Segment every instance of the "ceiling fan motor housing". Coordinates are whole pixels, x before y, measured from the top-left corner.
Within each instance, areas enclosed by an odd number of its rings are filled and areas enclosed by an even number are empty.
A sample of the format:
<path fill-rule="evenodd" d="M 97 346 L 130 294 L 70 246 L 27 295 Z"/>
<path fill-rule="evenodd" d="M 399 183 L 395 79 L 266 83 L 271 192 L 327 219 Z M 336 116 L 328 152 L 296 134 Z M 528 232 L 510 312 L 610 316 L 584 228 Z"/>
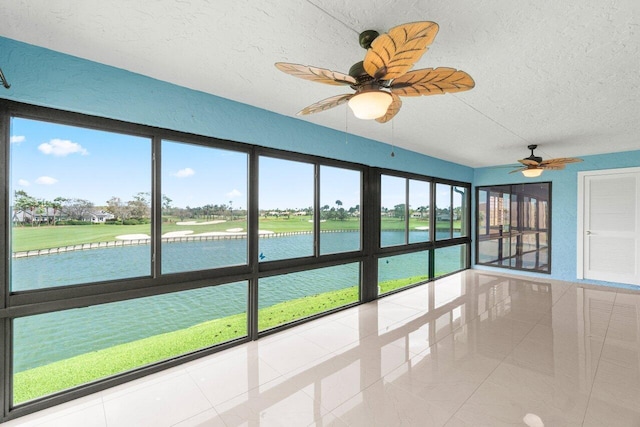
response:
<path fill-rule="evenodd" d="M 364 68 L 363 61 L 359 61 L 351 66 L 349 70 L 349 75 L 355 78 L 358 84 L 352 85 L 351 84 L 351 88 L 357 91 L 361 86 L 370 82 L 373 82 L 375 79 L 366 72 Z M 378 86 L 382 87 L 385 85 L 381 84 Z"/>
<path fill-rule="evenodd" d="M 369 49 L 373 40 L 379 36 L 379 32 L 378 32 L 374 30 L 368 30 L 361 32 L 359 36 L 359 43 L 361 47 L 365 49 Z"/>

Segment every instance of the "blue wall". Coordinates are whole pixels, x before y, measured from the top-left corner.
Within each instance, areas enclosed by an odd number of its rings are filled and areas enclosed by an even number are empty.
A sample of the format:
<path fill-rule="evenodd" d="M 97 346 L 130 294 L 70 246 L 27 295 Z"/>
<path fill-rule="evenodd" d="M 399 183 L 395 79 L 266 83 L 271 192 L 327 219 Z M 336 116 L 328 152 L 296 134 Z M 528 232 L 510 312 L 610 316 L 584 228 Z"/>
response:
<path fill-rule="evenodd" d="M 583 162 L 569 165 L 563 171 L 546 171 L 538 178 L 525 178 L 520 174 L 509 174 L 509 169 L 501 168 L 485 168 L 475 169 L 473 182 L 474 186 L 494 185 L 527 182 L 552 182 L 552 275 L 530 273 L 531 276 L 552 278 L 560 280 L 577 281 L 577 213 L 578 199 L 577 195 L 578 181 L 578 172 L 584 171 L 636 167 L 640 166 L 640 150 L 627 152 L 588 156 L 582 156 Z M 581 282 L 637 288 L 638 287 L 585 280 Z M 502 269 L 486 268 L 496 271 L 506 271 Z"/>
<path fill-rule="evenodd" d="M 471 168 L 401 149 L 395 148 L 395 157 L 390 157 L 391 149 L 390 145 L 351 135 L 346 142 L 344 133 L 226 99 L 171 84 L 130 72 L 35 46 L 0 37 L 0 65 L 11 85 L 9 90 L 0 87 L 0 97 L 26 103 L 175 130 L 308 154 L 467 182 L 472 182 L 474 172 Z M 384 126 L 373 122 L 371 126 Z"/>

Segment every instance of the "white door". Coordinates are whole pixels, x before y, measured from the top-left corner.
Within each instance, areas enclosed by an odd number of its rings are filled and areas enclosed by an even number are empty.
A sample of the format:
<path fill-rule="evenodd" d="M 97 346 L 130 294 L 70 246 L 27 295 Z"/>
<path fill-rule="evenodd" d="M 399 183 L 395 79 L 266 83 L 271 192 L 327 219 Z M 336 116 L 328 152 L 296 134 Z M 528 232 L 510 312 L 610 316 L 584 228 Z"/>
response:
<path fill-rule="evenodd" d="M 580 278 L 640 285 L 640 168 L 624 169 L 579 173 L 581 187 L 579 191 L 582 214 L 582 220 L 579 226 L 579 249 L 582 249 L 582 254 L 578 253 L 579 265 L 578 274 Z"/>

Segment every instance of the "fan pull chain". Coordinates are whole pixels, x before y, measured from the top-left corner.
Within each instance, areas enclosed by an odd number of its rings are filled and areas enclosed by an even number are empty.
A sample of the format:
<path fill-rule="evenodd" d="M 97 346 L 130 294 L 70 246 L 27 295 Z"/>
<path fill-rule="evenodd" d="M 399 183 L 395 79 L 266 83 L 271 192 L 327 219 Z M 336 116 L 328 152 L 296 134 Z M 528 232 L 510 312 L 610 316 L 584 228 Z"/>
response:
<path fill-rule="evenodd" d="M 345 107 L 345 144 L 348 144 L 348 108 Z"/>
<path fill-rule="evenodd" d="M 394 148 L 394 124 L 395 120 L 393 118 L 391 121 L 391 138 L 392 146 L 391 157 L 395 157 Z"/>

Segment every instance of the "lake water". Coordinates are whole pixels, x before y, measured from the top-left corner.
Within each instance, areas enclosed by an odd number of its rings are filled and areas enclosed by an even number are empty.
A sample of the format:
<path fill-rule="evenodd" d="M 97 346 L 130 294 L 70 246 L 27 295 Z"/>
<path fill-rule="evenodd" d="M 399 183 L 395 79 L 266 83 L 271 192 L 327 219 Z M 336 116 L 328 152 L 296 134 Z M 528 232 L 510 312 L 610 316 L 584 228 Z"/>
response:
<path fill-rule="evenodd" d="M 245 312 L 247 300 L 247 282 L 239 282 L 231 284 L 33 316 L 16 319 L 14 323 L 14 367 L 17 372 L 95 350 L 163 333 L 181 329 L 210 320 Z M 150 245 L 105 249 L 98 249 L 16 259 L 12 260 L 12 282 L 14 291 L 150 275 Z M 355 263 L 345 265 L 268 278 L 259 291 L 260 307 L 265 307 L 284 301 L 358 285 L 359 265 Z M 171 243 L 163 246 L 163 273 L 193 270 L 243 263 L 246 258 L 246 240 L 214 240 L 199 242 Z M 260 239 L 260 249 L 265 261 L 303 256 L 313 243 L 312 234 L 264 239 Z M 384 259 L 384 268 L 379 269 L 379 281 L 422 275 L 427 271 L 425 263 L 416 263 L 418 253 Z M 338 252 L 352 249 L 358 245 L 359 233 L 326 233 L 321 236 L 323 247 Z M 459 249 L 455 248 L 438 250 L 437 271 L 454 271 L 460 269 Z M 384 242 L 403 243 L 404 235 L 399 232 L 384 232 Z"/>

